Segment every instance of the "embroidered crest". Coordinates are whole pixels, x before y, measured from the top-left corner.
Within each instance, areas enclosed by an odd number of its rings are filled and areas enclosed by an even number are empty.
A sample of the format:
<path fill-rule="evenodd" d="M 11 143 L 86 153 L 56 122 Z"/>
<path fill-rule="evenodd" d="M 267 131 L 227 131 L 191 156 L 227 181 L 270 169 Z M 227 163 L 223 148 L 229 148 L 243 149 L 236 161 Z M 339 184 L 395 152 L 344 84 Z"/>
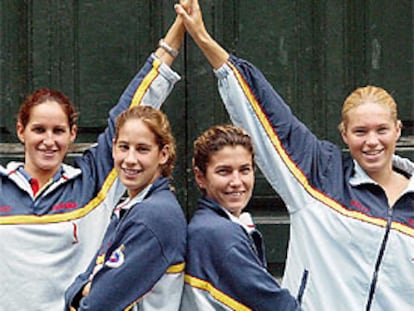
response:
<path fill-rule="evenodd" d="M 111 268 L 117 268 L 121 266 L 124 262 L 125 261 L 125 257 L 123 251 L 125 247 L 126 246 L 122 245 L 120 247 L 113 251 L 110 257 L 106 262 L 105 265 Z"/>

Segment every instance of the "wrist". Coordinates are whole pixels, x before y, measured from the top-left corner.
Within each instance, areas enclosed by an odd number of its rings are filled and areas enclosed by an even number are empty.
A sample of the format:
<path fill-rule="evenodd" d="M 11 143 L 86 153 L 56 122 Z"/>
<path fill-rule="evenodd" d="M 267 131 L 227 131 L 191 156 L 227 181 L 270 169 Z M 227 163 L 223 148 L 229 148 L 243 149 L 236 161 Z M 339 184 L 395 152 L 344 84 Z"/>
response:
<path fill-rule="evenodd" d="M 175 58 L 178 54 L 180 52 L 176 49 L 172 47 L 164 41 L 163 37 L 162 39 L 159 40 L 158 47 L 162 49 L 166 52 L 171 56 Z"/>

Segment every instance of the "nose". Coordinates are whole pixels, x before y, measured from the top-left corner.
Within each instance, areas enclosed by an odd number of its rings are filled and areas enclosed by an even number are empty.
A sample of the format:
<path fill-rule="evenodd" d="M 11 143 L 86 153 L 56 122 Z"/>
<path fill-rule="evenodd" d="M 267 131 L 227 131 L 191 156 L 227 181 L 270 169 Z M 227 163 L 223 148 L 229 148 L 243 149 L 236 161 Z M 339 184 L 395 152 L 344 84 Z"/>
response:
<path fill-rule="evenodd" d="M 134 152 L 133 148 L 130 148 L 127 153 L 126 157 L 125 158 L 125 162 L 128 163 L 134 163 L 136 162 L 136 158 L 135 151 Z"/>
<path fill-rule="evenodd" d="M 45 131 L 45 134 L 43 138 L 43 143 L 45 146 L 49 146 L 54 145 L 54 143 L 53 134 L 51 132 L 47 131 L 46 133 Z"/>
<path fill-rule="evenodd" d="M 374 145 L 378 144 L 378 137 L 376 133 L 374 132 L 369 132 L 367 136 L 366 143 L 371 146 Z"/>
<path fill-rule="evenodd" d="M 241 185 L 241 180 L 240 173 L 238 172 L 234 172 L 232 175 L 232 177 L 230 181 L 230 186 L 235 187 L 237 187 Z"/>

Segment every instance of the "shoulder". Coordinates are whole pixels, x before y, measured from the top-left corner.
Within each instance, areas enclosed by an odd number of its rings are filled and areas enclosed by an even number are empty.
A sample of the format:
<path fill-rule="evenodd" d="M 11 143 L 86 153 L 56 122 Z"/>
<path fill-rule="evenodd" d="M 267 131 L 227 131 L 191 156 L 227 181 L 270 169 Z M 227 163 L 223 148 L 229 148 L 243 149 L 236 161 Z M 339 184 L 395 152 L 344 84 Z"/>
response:
<path fill-rule="evenodd" d="M 151 193 L 140 203 L 137 205 L 142 207 L 138 208 L 149 217 L 154 217 L 158 219 L 160 217 L 179 217 L 183 216 L 182 209 L 180 204 L 177 199 L 176 195 L 169 189 L 163 189 Z"/>
<path fill-rule="evenodd" d="M 235 244 L 236 244 L 248 238 L 246 234 L 240 225 L 233 222 L 229 219 L 218 214 L 213 211 L 206 209 L 196 211 L 189 224 L 188 231 L 188 238 L 189 244 L 196 245 L 204 247 L 208 245 L 214 248 L 218 248 L 223 251 Z"/>
<path fill-rule="evenodd" d="M 170 190 L 160 191 L 151 193 L 150 195 L 141 202 L 137 203 L 133 206 L 128 214 L 128 224 L 145 226 L 146 230 L 151 231 L 152 234 L 158 237 L 158 239 L 168 241 L 185 239 L 187 226 L 186 220 L 183 211 L 174 194 Z M 173 232 L 176 234 L 169 234 Z"/>
<path fill-rule="evenodd" d="M 80 175 L 82 172 L 80 168 L 77 168 L 71 165 L 64 163 L 62 163 L 62 167 L 64 174 L 65 175 L 67 179 L 71 179 L 76 177 Z"/>
<path fill-rule="evenodd" d="M 414 164 L 410 159 L 406 158 L 396 155 L 394 155 L 393 158 L 393 166 L 397 168 L 410 175 L 414 175 Z"/>
<path fill-rule="evenodd" d="M 184 217 L 182 209 L 175 195 L 171 191 L 168 190 L 164 191 L 159 191 L 151 194 L 141 202 L 135 204 L 132 208 L 131 214 L 133 214 L 140 218 L 144 218 L 151 223 L 157 223 L 166 221 L 169 219 L 175 219 L 179 218 Z"/>

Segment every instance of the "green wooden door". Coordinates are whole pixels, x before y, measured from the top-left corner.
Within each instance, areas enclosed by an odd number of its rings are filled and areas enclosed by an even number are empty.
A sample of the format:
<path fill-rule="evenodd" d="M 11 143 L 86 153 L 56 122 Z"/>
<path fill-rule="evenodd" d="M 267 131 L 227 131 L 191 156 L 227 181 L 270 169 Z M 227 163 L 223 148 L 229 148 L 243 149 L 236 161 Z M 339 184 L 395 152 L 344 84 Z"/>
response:
<path fill-rule="evenodd" d="M 271 83 L 283 96 L 297 116 L 320 137 L 342 144 L 336 127 L 340 120 L 340 110 L 344 97 L 358 85 L 375 84 L 388 89 L 397 100 L 405 126 L 398 152 L 414 159 L 414 142 L 413 11 L 413 1 L 346 1 L 284 0 L 280 1 L 200 0 L 206 24 L 213 36 L 231 52 L 249 60 L 262 70 Z M 78 143 L 92 143 L 105 125 L 108 110 L 117 100 L 123 89 L 167 30 L 175 15 L 172 0 L 151 1 L 145 0 L 84 0 L 80 1 L 58 0 L 10 0 L 0 2 L 0 162 L 4 164 L 11 159 L 22 158 L 22 149 L 15 136 L 15 117 L 19 105 L 25 95 L 40 87 L 58 88 L 70 96 L 80 111 Z M 183 77 L 163 108 L 170 118 L 178 146 L 178 161 L 175 173 L 175 179 L 179 198 L 188 216 L 192 214 L 198 194 L 191 171 L 192 140 L 212 124 L 228 122 L 228 117 L 218 95 L 215 78 L 208 63 L 188 37 L 174 67 Z M 258 171 L 254 197 L 248 206 L 265 237 L 270 268 L 275 275 L 282 275 L 289 232 L 289 221 L 282 201 Z"/>

